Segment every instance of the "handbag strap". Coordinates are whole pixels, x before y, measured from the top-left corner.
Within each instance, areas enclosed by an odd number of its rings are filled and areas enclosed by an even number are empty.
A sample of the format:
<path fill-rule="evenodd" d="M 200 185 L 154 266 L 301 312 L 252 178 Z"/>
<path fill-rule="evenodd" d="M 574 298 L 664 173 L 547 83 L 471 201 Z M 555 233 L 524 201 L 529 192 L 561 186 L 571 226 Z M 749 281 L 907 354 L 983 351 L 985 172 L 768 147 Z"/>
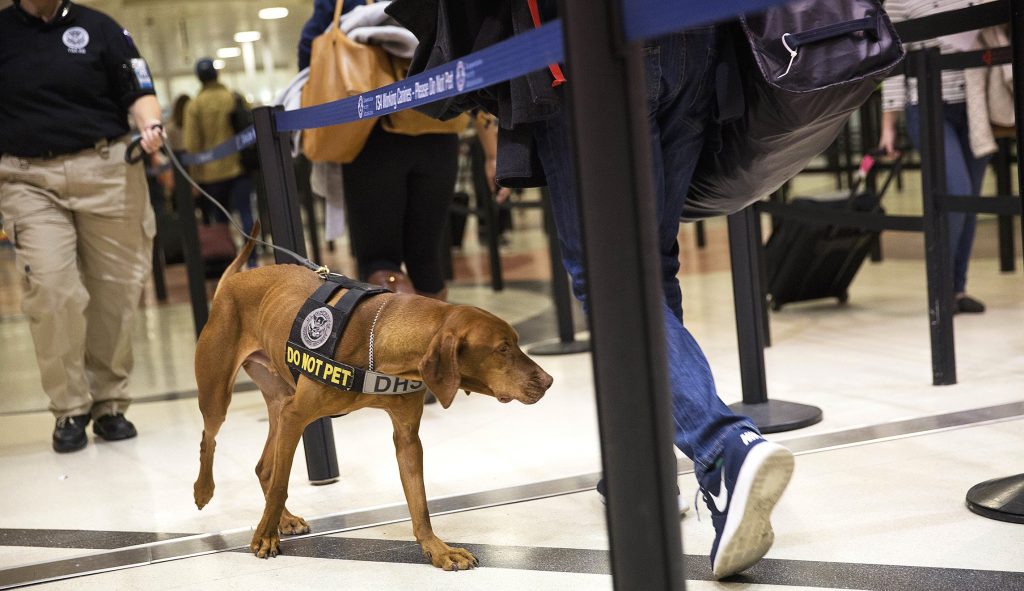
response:
<path fill-rule="evenodd" d="M 336 30 L 341 31 L 339 19 L 344 5 L 345 0 L 336 0 L 334 13 L 333 17 L 331 31 Z"/>
<path fill-rule="evenodd" d="M 857 32 L 863 32 L 869 35 L 874 40 L 878 40 L 878 15 L 872 12 L 866 17 L 849 21 L 831 24 L 799 33 L 784 33 L 781 38 L 782 45 L 790 55 L 790 60 L 786 71 L 777 78 L 780 79 L 790 72 L 801 47 Z"/>
<path fill-rule="evenodd" d="M 566 79 L 563 74 L 559 64 L 555 63 L 548 66 L 554 79 L 552 83 L 552 87 L 556 87 L 566 82 Z M 537 0 L 528 0 L 528 5 L 535 28 L 539 28 L 541 24 L 539 9 L 537 4 Z"/>

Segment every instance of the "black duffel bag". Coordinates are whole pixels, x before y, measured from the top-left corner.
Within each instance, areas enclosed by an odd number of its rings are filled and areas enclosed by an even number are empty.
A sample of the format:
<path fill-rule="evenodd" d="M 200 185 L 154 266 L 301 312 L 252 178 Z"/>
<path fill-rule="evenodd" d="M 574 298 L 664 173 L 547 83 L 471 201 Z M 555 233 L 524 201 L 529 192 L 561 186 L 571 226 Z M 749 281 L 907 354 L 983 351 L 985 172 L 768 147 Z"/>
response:
<path fill-rule="evenodd" d="M 727 46 L 718 73 L 720 120 L 734 110 L 739 116 L 720 124 L 721 141 L 706 144 L 692 179 L 682 218 L 691 221 L 736 212 L 772 193 L 797 174 L 835 140 L 851 113 L 863 104 L 886 75 L 904 59 L 905 51 L 888 17 L 876 0 L 795 0 L 759 14 L 740 18 L 737 46 Z"/>

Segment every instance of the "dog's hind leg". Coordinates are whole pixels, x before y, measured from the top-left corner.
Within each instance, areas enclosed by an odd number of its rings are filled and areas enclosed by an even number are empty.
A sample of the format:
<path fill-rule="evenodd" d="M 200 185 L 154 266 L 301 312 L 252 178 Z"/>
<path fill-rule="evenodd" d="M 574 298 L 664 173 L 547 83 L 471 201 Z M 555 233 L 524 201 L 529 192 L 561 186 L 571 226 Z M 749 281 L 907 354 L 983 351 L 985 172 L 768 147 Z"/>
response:
<path fill-rule="evenodd" d="M 243 364 L 243 368 L 261 390 L 268 408 L 269 428 L 267 440 L 261 457 L 255 469 L 265 497 L 267 495 L 270 482 L 271 470 L 274 458 L 274 444 L 276 440 L 279 422 L 279 415 L 285 400 L 294 393 L 293 387 L 269 367 L 269 361 L 261 351 L 250 356 Z M 285 506 L 279 522 L 279 529 L 282 534 L 300 534 L 309 533 L 310 527 L 304 519 L 293 514 Z"/>
<path fill-rule="evenodd" d="M 199 474 L 194 486 L 194 498 L 197 508 L 202 509 L 214 495 L 213 460 L 216 443 L 215 438 L 224 421 L 231 398 L 234 380 L 239 364 L 239 330 L 236 324 L 230 321 L 236 318 L 232 311 L 224 308 L 232 304 L 222 298 L 214 304 L 217 314 L 211 314 L 210 321 L 202 332 L 196 346 L 195 371 L 198 389 L 199 406 L 203 417 L 204 426 L 200 448 L 200 465 Z M 218 322 L 214 319 L 224 319 Z"/>
<path fill-rule="evenodd" d="M 259 558 L 274 557 L 279 553 L 279 525 L 283 512 L 288 490 L 288 482 L 295 452 L 305 427 L 318 416 L 315 389 L 306 389 L 300 384 L 294 395 L 285 399 L 279 412 L 276 433 L 267 458 L 271 466 L 269 482 L 265 489 L 265 508 L 263 516 L 253 535 L 251 549 Z"/>

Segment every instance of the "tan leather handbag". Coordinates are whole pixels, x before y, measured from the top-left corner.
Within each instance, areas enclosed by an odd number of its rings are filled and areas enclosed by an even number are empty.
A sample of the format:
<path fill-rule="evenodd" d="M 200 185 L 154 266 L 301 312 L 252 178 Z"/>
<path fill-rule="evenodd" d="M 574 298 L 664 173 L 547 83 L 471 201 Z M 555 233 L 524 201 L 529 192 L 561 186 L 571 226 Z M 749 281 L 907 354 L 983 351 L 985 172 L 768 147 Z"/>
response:
<path fill-rule="evenodd" d="M 313 40 L 311 52 L 310 76 L 302 91 L 301 102 L 303 108 L 354 96 L 396 82 L 395 73 L 388 54 L 379 46 L 361 44 L 349 39 L 337 24 L 344 1 L 337 0 L 332 25 L 328 31 Z M 350 163 L 356 158 L 363 148 L 376 122 L 375 117 L 344 124 L 304 130 L 303 135 L 303 152 L 312 162 L 323 162 Z"/>
<path fill-rule="evenodd" d="M 447 121 L 438 120 L 423 114 L 413 109 L 408 109 L 383 116 L 382 127 L 385 131 L 402 135 L 415 136 L 427 134 L 440 134 L 459 133 L 466 129 L 469 123 L 469 116 L 464 114 Z M 391 60 L 396 79 L 404 80 L 407 76 L 411 60 L 392 56 Z"/>

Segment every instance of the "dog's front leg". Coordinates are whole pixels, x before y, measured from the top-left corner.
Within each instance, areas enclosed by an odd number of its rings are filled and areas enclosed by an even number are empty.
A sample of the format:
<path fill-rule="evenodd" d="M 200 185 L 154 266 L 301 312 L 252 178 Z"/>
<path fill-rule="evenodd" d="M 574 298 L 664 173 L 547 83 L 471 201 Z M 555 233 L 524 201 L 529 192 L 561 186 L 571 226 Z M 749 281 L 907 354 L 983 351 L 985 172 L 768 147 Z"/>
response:
<path fill-rule="evenodd" d="M 265 508 L 263 516 L 253 535 L 251 550 L 260 558 L 275 557 L 279 552 L 279 525 L 287 496 L 288 482 L 293 458 L 304 428 L 308 421 L 309 414 L 301 411 L 303 407 L 301 394 L 297 392 L 296 396 L 290 399 L 282 406 L 279 417 L 269 484 L 265 490 Z"/>
<path fill-rule="evenodd" d="M 414 401 L 418 397 L 410 397 L 414 399 L 413 404 L 402 404 L 395 408 L 389 409 L 394 429 L 394 441 L 401 480 L 413 526 L 414 535 L 421 548 L 424 555 L 436 567 L 449 571 L 465 570 L 476 566 L 478 562 L 472 554 L 463 548 L 450 547 L 435 535 L 432 529 L 426 499 L 423 475 L 423 451 L 418 432 L 422 411 L 422 401 Z"/>

